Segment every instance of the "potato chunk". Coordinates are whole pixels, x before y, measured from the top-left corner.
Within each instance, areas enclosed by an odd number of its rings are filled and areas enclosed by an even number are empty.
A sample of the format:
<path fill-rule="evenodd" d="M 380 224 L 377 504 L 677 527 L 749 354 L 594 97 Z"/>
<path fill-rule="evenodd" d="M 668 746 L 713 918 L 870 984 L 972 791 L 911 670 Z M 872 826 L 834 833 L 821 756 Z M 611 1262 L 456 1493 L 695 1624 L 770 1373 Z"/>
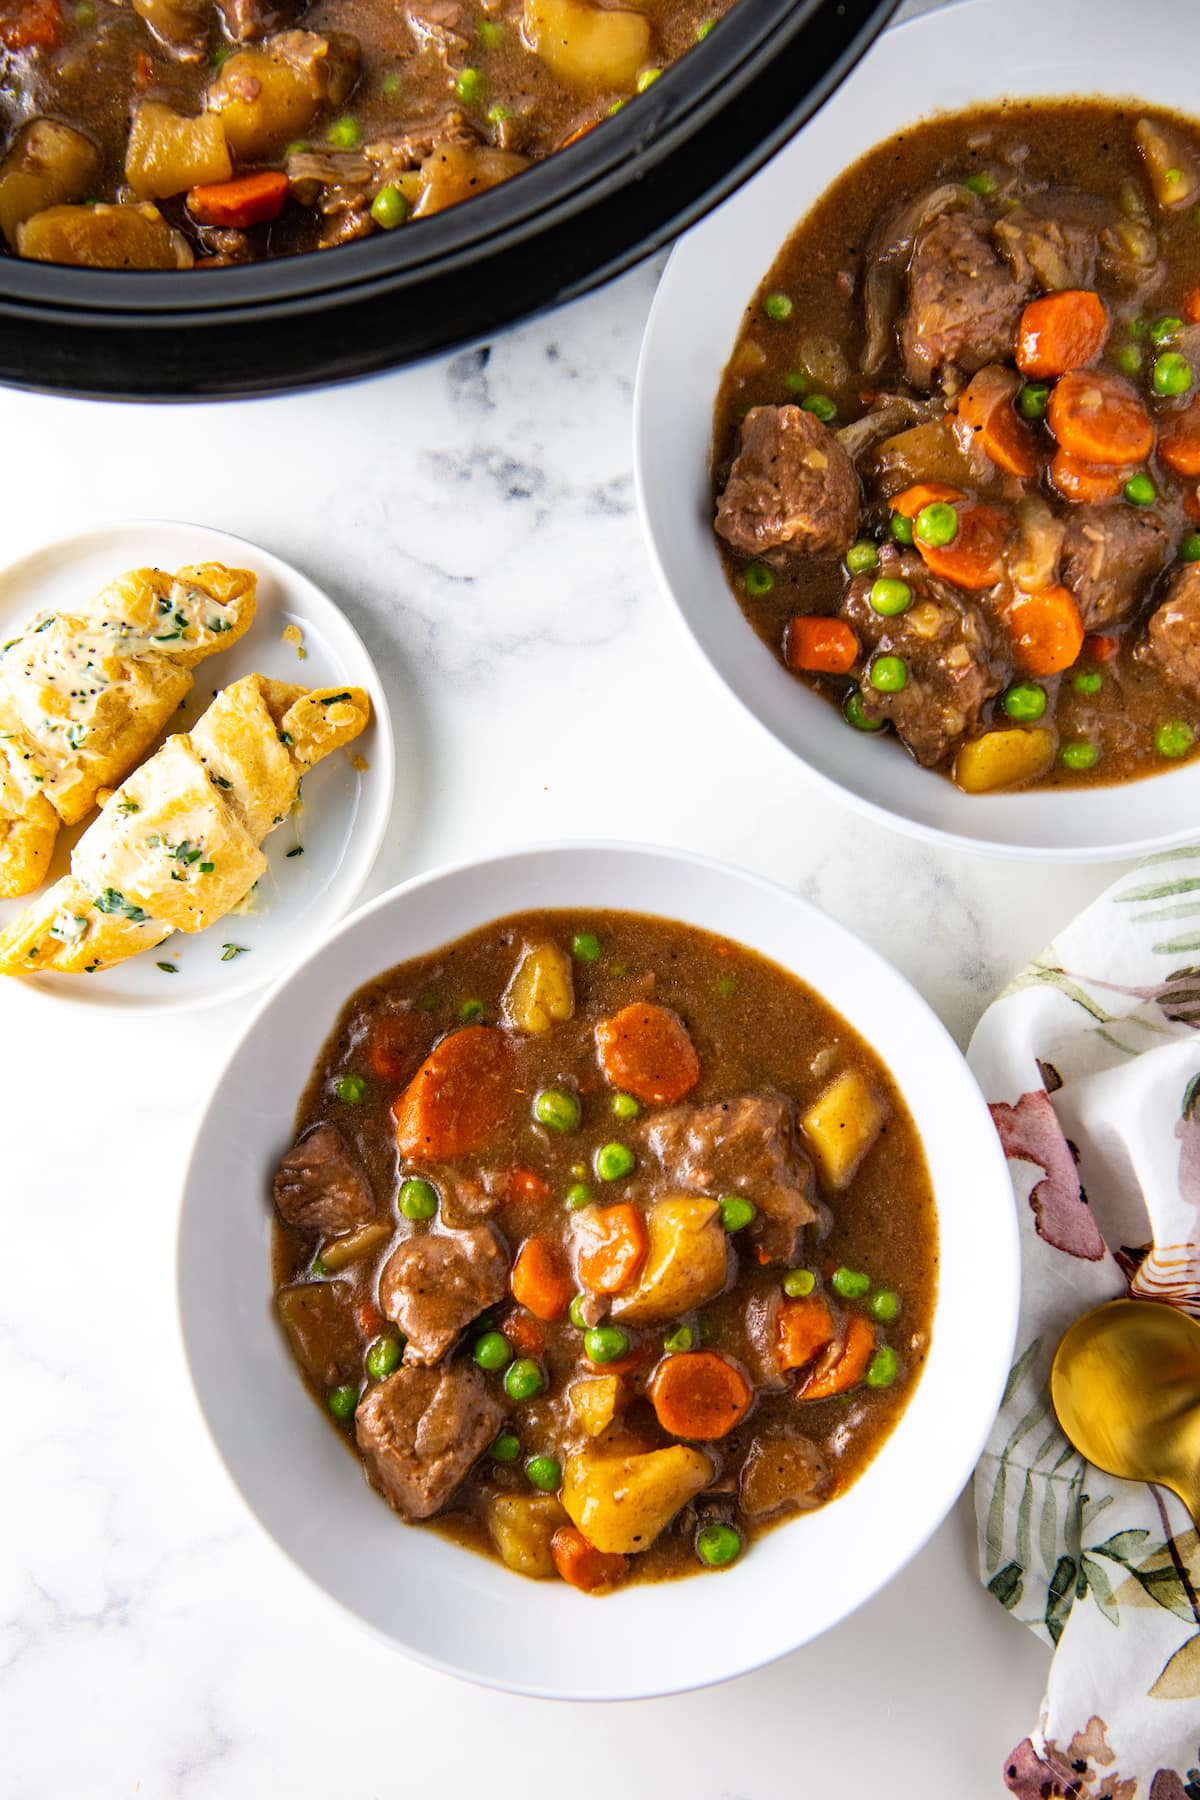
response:
<path fill-rule="evenodd" d="M 572 1521 L 594 1547 L 609 1554 L 631 1554 L 646 1550 L 684 1505 L 711 1482 L 715 1470 L 710 1458 L 701 1451 L 680 1444 L 657 1450 L 624 1456 L 611 1456 L 590 1448 L 567 1458 L 561 1499 Z"/>
<path fill-rule="evenodd" d="M 129 134 L 125 165 L 125 177 L 140 200 L 156 200 L 184 192 L 192 186 L 230 180 L 232 165 L 220 118 L 211 112 L 196 118 L 187 117 L 158 102 L 144 101 L 135 108 Z"/>
<path fill-rule="evenodd" d="M 555 1023 L 570 1020 L 574 1010 L 573 980 L 570 959 L 557 944 L 547 941 L 525 948 L 503 997 L 502 1006 L 506 1021 L 518 1030 L 534 1035 L 544 1035 Z"/>
<path fill-rule="evenodd" d="M 10 247 L 16 248 L 18 226 L 36 213 L 61 204 L 85 200 L 90 193 L 100 165 L 99 153 L 88 137 L 70 127 L 48 119 L 34 119 L 21 129 L 0 166 L 0 232 Z"/>
<path fill-rule="evenodd" d="M 524 39 L 554 77 L 583 96 L 634 88 L 639 70 L 651 60 L 652 29 L 649 17 L 633 9 L 598 6 L 586 0 L 525 0 L 523 22 Z"/>
<path fill-rule="evenodd" d="M 322 1244 L 320 1256 L 327 1269 L 336 1272 L 378 1251 L 393 1236 L 393 1225 L 389 1223 L 364 1224 L 356 1230 Z"/>
<path fill-rule="evenodd" d="M 827 1187 L 837 1191 L 847 1186 L 876 1138 L 885 1117 L 885 1104 L 857 1070 L 849 1070 L 839 1077 L 803 1115 L 800 1122 L 806 1140 Z"/>
<path fill-rule="evenodd" d="M 649 1208 L 645 1220 L 648 1243 L 647 1252 L 637 1284 L 613 1299 L 612 1315 L 637 1325 L 666 1321 L 700 1305 L 724 1289 L 728 1272 L 728 1242 L 716 1200 L 679 1194 L 659 1201 Z"/>
<path fill-rule="evenodd" d="M 529 166 L 527 158 L 514 152 L 486 145 L 447 143 L 434 151 L 420 166 L 421 191 L 413 217 L 426 217 L 489 190 Z"/>
<path fill-rule="evenodd" d="M 553 1494 L 498 1493 L 487 1496 L 486 1517 L 490 1534 L 500 1556 L 508 1567 L 521 1574 L 537 1579 L 546 1579 L 555 1576 L 556 1570 L 551 1550 L 551 1541 L 555 1532 L 568 1522 L 563 1507 Z"/>
<path fill-rule="evenodd" d="M 574 1418 L 585 1433 L 592 1438 L 599 1437 L 608 1427 L 615 1417 L 620 1397 L 621 1381 L 618 1375 L 610 1374 L 596 1377 L 584 1377 L 572 1383 L 567 1390 L 569 1407 Z"/>
<path fill-rule="evenodd" d="M 303 136 L 322 103 L 342 104 L 357 77 L 360 50 L 356 40 L 341 34 L 288 31 L 230 56 L 207 91 L 208 110 L 219 115 L 231 150 L 243 162 L 269 159 L 293 139 Z"/>
<path fill-rule="evenodd" d="M 55 206 L 37 213 L 17 228 L 18 251 L 22 257 L 49 262 L 113 269 L 164 269 L 191 268 L 194 258 L 185 238 L 173 229 L 152 204 L 135 205 Z"/>
<path fill-rule="evenodd" d="M 1044 728 L 992 730 L 964 744 L 959 750 L 954 767 L 954 780 L 965 792 L 975 794 L 1020 786 L 1043 775 L 1053 762 L 1055 743 L 1054 735 Z"/>

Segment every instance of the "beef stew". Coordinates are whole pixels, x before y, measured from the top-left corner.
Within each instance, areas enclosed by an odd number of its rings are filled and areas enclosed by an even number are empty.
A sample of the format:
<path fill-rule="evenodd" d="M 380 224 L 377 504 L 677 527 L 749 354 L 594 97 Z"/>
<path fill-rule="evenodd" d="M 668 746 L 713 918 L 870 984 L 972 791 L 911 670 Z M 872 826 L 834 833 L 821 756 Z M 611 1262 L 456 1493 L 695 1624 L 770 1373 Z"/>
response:
<path fill-rule="evenodd" d="M 361 1459 L 367 1478 L 406 1522 L 424 1522 L 530 1576 L 559 1577 L 586 1592 L 728 1566 L 763 1529 L 845 1491 L 902 1413 L 926 1355 L 937 1280 L 937 1225 L 923 1151 L 902 1097 L 876 1056 L 809 987 L 757 954 L 694 928 L 633 914 L 518 914 L 390 971 L 352 996 L 319 1059 L 298 1115 L 298 1137 L 275 1171 L 274 1301 L 292 1354 L 313 1396 Z"/>

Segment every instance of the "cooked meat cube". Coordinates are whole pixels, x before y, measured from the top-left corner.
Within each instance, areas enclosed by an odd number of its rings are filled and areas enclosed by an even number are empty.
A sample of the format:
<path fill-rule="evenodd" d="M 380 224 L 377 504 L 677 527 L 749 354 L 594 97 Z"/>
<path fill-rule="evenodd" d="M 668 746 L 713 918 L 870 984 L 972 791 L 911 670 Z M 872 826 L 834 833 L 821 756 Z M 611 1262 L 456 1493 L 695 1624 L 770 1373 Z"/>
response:
<path fill-rule="evenodd" d="M 360 1402 L 355 1417 L 356 1437 L 371 1481 L 401 1516 L 409 1520 L 425 1519 L 442 1508 L 496 1434 L 505 1414 L 502 1403 L 491 1393 L 483 1376 L 470 1362 L 460 1362 L 441 1369 L 402 1367 L 368 1390 Z"/>
<path fill-rule="evenodd" d="M 1158 517 L 1122 504 L 1074 506 L 1071 510 L 1063 547 L 1062 579 L 1074 595 L 1087 631 L 1098 631 L 1132 617 L 1165 563 L 1169 552 L 1169 535 Z"/>
<path fill-rule="evenodd" d="M 407 1363 L 432 1364 L 440 1360 L 461 1332 L 479 1314 L 505 1296 L 508 1286 L 509 1262 L 497 1233 L 487 1224 L 464 1230 L 414 1236 L 401 1243 L 384 1264 L 379 1276 L 378 1293 L 380 1309 L 400 1326 L 408 1341 L 405 1357 Z"/>
<path fill-rule="evenodd" d="M 440 54 L 447 62 L 457 59 L 461 66 L 469 41 L 463 30 L 464 21 L 461 0 L 421 0 L 420 4 L 409 4 L 404 7 L 404 17 L 419 48 Z"/>
<path fill-rule="evenodd" d="M 948 763 L 961 742 L 977 727 L 983 706 L 1005 683 L 1005 669 L 985 613 L 960 591 L 928 574 L 917 555 L 896 556 L 883 551 L 879 571 L 904 580 L 913 591 L 913 603 L 899 616 L 883 617 L 870 605 L 870 593 L 878 572 L 856 577 L 848 589 L 841 609 L 863 648 L 862 705 L 865 717 L 890 721 L 910 752 L 923 766 L 934 768 Z M 899 657 L 905 665 L 906 681 L 901 691 L 883 692 L 871 685 L 870 668 L 876 656 Z"/>
<path fill-rule="evenodd" d="M 990 362 L 1012 359 L 1020 317 L 1032 287 L 1028 279 L 1021 279 L 998 253 L 989 226 L 971 214 L 951 213 L 938 218 L 917 240 L 909 268 L 909 305 L 900 325 L 900 342 L 909 379 L 918 388 L 928 388 L 938 373 L 950 365 L 969 375 Z"/>
<path fill-rule="evenodd" d="M 280 1161 L 273 1182 L 274 1203 L 286 1223 L 310 1231 L 331 1234 L 349 1231 L 375 1218 L 376 1207 L 367 1178 L 339 1129 L 331 1123 L 321 1122 L 306 1131 Z"/>
<path fill-rule="evenodd" d="M 1158 664 L 1166 677 L 1178 687 L 1200 697 L 1200 564 L 1192 564 L 1181 570 L 1171 581 L 1164 600 L 1151 615 L 1147 629 L 1147 640 L 1141 650 L 1142 658 Z"/>
<path fill-rule="evenodd" d="M 229 36 L 239 43 L 261 39 L 295 22 L 303 9 L 302 0 L 217 0 L 217 4 Z"/>
<path fill-rule="evenodd" d="M 740 1489 L 742 1510 L 751 1518 L 760 1518 L 781 1512 L 816 1507 L 827 1494 L 832 1478 L 828 1461 L 821 1449 L 810 1440 L 800 1435 L 771 1435 L 756 1437 L 742 1467 Z"/>
<path fill-rule="evenodd" d="M 855 535 L 861 491 L 854 466 L 834 434 L 811 413 L 793 405 L 753 407 L 742 424 L 739 450 L 718 503 L 716 530 L 739 552 L 780 560 L 780 553 L 832 559 L 844 555 Z"/>
<path fill-rule="evenodd" d="M 753 1202 L 756 1212 L 747 1234 L 766 1260 L 790 1262 L 796 1257 L 801 1231 L 816 1215 L 811 1199 L 812 1167 L 795 1137 L 793 1107 L 778 1094 L 752 1094 L 699 1107 L 681 1106 L 658 1115 L 644 1127 L 645 1142 L 673 1188 L 713 1196 L 739 1194 Z"/>
<path fill-rule="evenodd" d="M 297 1361 L 319 1388 L 326 1391 L 344 1382 L 357 1379 L 361 1373 L 363 1347 L 354 1326 L 350 1306 L 353 1289 L 344 1281 L 303 1282 L 280 1290 L 277 1296 L 277 1312 Z"/>
<path fill-rule="evenodd" d="M 1035 284 L 1045 291 L 1093 287 L 1098 233 L 1111 220 L 1111 211 L 1104 202 L 1073 189 L 1055 189 L 1046 194 L 1031 196 L 996 222 L 993 233 L 1016 278 L 1027 287 Z"/>

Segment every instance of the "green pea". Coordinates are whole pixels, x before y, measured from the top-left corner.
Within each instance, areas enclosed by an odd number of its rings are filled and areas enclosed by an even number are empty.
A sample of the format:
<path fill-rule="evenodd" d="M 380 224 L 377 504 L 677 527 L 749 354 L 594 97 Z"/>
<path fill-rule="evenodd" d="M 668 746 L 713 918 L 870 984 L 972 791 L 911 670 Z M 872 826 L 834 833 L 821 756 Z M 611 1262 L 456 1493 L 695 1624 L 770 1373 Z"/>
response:
<path fill-rule="evenodd" d="M 1002 705 L 1009 718 L 1024 722 L 1036 721 L 1042 717 L 1046 709 L 1047 699 L 1044 689 L 1034 683 L 1024 682 L 1010 687 L 1004 695 Z"/>
<path fill-rule="evenodd" d="M 719 1200 L 719 1208 L 722 1223 L 727 1232 L 735 1233 L 744 1229 L 751 1223 L 755 1215 L 756 1209 L 752 1203 L 738 1196 L 722 1196 Z"/>
<path fill-rule="evenodd" d="M 611 1103 L 611 1110 L 614 1115 L 623 1120 L 632 1120 L 638 1117 L 641 1109 L 639 1103 L 633 1096 L 623 1093 L 618 1093 L 613 1096 Z"/>
<path fill-rule="evenodd" d="M 325 1278 L 332 1272 L 318 1252 L 313 1258 L 309 1266 L 309 1274 L 316 1278 Z"/>
<path fill-rule="evenodd" d="M 877 547 L 871 539 L 862 539 L 852 545 L 846 556 L 846 566 L 851 576 L 870 571 L 878 566 L 879 559 Z"/>
<path fill-rule="evenodd" d="M 713 1523 L 702 1527 L 696 1535 L 695 1546 L 698 1559 L 708 1567 L 719 1568 L 733 1563 L 741 1553 L 742 1541 L 739 1533 L 730 1525 Z"/>
<path fill-rule="evenodd" d="M 744 591 L 752 598 L 762 597 L 771 592 L 775 585 L 775 574 L 768 566 L 759 563 L 749 565 L 743 574 L 742 581 Z"/>
<path fill-rule="evenodd" d="M 80 0 L 74 9 L 74 18 L 79 25 L 88 26 L 95 22 L 97 15 L 96 7 L 91 0 Z"/>
<path fill-rule="evenodd" d="M 1094 695 L 1100 691 L 1103 685 L 1103 675 L 1098 671 L 1081 671 L 1072 678 L 1072 685 L 1075 691 L 1081 695 L 1090 696 Z"/>
<path fill-rule="evenodd" d="M 871 1284 L 869 1276 L 865 1273 L 842 1265 L 835 1270 L 831 1278 L 831 1287 L 841 1298 L 852 1299 L 861 1298 L 869 1292 Z"/>
<path fill-rule="evenodd" d="M 410 203 L 402 191 L 390 184 L 379 188 L 371 207 L 371 216 L 382 229 L 390 231 L 397 228 L 406 221 L 411 210 Z"/>
<path fill-rule="evenodd" d="M 899 511 L 892 511 L 889 520 L 889 531 L 893 541 L 905 547 L 911 547 L 914 541 L 913 526 L 912 521 Z"/>
<path fill-rule="evenodd" d="M 327 140 L 332 147 L 343 150 L 350 150 L 356 148 L 362 140 L 362 128 L 358 121 L 349 114 L 334 121 L 330 126 L 327 133 Z"/>
<path fill-rule="evenodd" d="M 513 1463 L 520 1454 L 520 1441 L 516 1434 L 510 1431 L 504 1431 L 497 1436 L 490 1447 L 490 1455 L 496 1461 L 502 1463 Z"/>
<path fill-rule="evenodd" d="M 465 105 L 475 105 L 482 101 L 486 87 L 486 81 L 481 71 L 469 66 L 462 69 L 455 80 L 455 92 L 458 99 Z"/>
<path fill-rule="evenodd" d="M 576 1182 L 569 1187 L 565 1196 L 565 1203 L 570 1210 L 578 1210 L 591 1203 L 593 1196 L 592 1190 L 586 1183 Z"/>
<path fill-rule="evenodd" d="M 914 536 L 930 547 L 943 547 L 952 543 L 958 534 L 959 524 L 957 513 L 952 505 L 944 501 L 936 501 L 922 508 L 915 521 Z"/>
<path fill-rule="evenodd" d="M 1171 342 L 1184 328 L 1184 323 L 1181 318 L 1169 315 L 1158 318 L 1149 328 L 1149 338 L 1156 346 Z"/>
<path fill-rule="evenodd" d="M 504 1387 L 509 1399 L 519 1402 L 534 1398 L 544 1390 L 547 1382 L 540 1366 L 534 1359 L 522 1358 L 510 1364 L 504 1374 Z"/>
<path fill-rule="evenodd" d="M 898 1317 L 901 1304 L 899 1295 L 893 1290 L 881 1289 L 871 1296 L 868 1309 L 872 1317 L 881 1323 L 891 1323 Z"/>
<path fill-rule="evenodd" d="M 813 393 L 802 401 L 802 409 L 813 414 L 822 423 L 829 425 L 837 418 L 837 406 L 830 396 L 822 393 Z"/>
<path fill-rule="evenodd" d="M 693 1348 L 695 1340 L 695 1334 L 688 1325 L 684 1324 L 677 1327 L 665 1335 L 663 1339 L 663 1349 L 670 1354 L 675 1354 L 688 1352 Z"/>
<path fill-rule="evenodd" d="M 869 718 L 864 712 L 861 690 L 856 683 L 849 689 L 843 704 L 843 716 L 848 724 L 857 730 L 868 733 L 882 732 L 887 721 Z"/>
<path fill-rule="evenodd" d="M 460 1004 L 458 1011 L 459 1020 L 464 1023 L 474 1023 L 483 1017 L 485 1009 L 482 1003 L 476 999 L 467 999 Z"/>
<path fill-rule="evenodd" d="M 803 397 L 809 390 L 810 383 L 808 378 L 802 371 L 789 371 L 784 376 L 784 385 L 791 394 L 798 397 Z"/>
<path fill-rule="evenodd" d="M 473 1350 L 473 1357 L 479 1367 L 489 1372 L 497 1372 L 507 1368 L 513 1359 L 513 1353 L 508 1341 L 501 1332 L 493 1330 L 486 1332 L 476 1340 Z"/>
<path fill-rule="evenodd" d="M 884 693 L 899 693 L 907 686 L 908 673 L 907 666 L 902 658 L 892 655 L 876 656 L 871 665 L 868 674 L 871 685 L 876 691 Z"/>
<path fill-rule="evenodd" d="M 816 1279 L 813 1272 L 805 1268 L 794 1268 L 785 1273 L 782 1284 L 785 1294 L 792 1298 L 806 1297 L 813 1292 Z"/>
<path fill-rule="evenodd" d="M 494 103 L 487 109 L 486 118 L 494 127 L 501 124 L 512 116 L 510 108 L 500 103 Z"/>
<path fill-rule="evenodd" d="M 328 1408 L 335 1418 L 342 1422 L 350 1420 L 354 1415 L 358 1401 L 358 1389 L 350 1385 L 340 1385 L 329 1392 L 327 1399 Z"/>
<path fill-rule="evenodd" d="M 1181 720 L 1174 720 L 1160 725 L 1155 734 L 1155 745 L 1159 754 L 1167 758 L 1176 759 L 1184 757 L 1193 746 L 1195 735 L 1190 725 Z"/>
<path fill-rule="evenodd" d="M 427 1220 L 433 1217 L 438 1208 L 438 1197 L 435 1188 L 427 1181 L 421 1178 L 408 1178 L 402 1184 L 400 1191 L 400 1210 L 405 1217 L 413 1221 Z"/>
<path fill-rule="evenodd" d="M 869 598 L 872 609 L 880 615 L 889 617 L 901 615 L 911 606 L 913 597 L 910 585 L 899 578 L 883 576 L 877 579 L 872 585 Z"/>
<path fill-rule="evenodd" d="M 640 72 L 636 81 L 636 89 L 638 93 L 644 93 L 660 78 L 663 72 L 662 67 L 651 67 Z"/>
<path fill-rule="evenodd" d="M 884 1388 L 893 1384 L 899 1372 L 899 1364 L 896 1352 L 889 1346 L 881 1346 L 873 1355 L 867 1369 L 865 1378 L 868 1386 L 875 1388 Z"/>
<path fill-rule="evenodd" d="M 477 29 L 479 39 L 484 48 L 489 49 L 496 48 L 504 39 L 504 30 L 502 25 L 496 20 L 485 18 L 480 20 Z"/>
<path fill-rule="evenodd" d="M 793 311 L 793 302 L 787 294 L 780 292 L 770 292 L 763 299 L 763 309 L 768 318 L 777 322 L 785 321 L 790 317 Z"/>
<path fill-rule="evenodd" d="M 1031 422 L 1039 422 L 1046 417 L 1051 388 L 1047 383 L 1034 382 L 1024 384 L 1017 397 L 1017 406 L 1023 417 Z"/>
<path fill-rule="evenodd" d="M 581 1103 L 576 1095 L 565 1090 L 553 1089 L 543 1089 L 535 1098 L 533 1112 L 537 1121 L 551 1131 L 561 1134 L 568 1133 L 578 1128 L 582 1115 Z"/>
<path fill-rule="evenodd" d="M 561 1486 L 562 1478 L 561 1465 L 556 1458 L 544 1454 L 530 1458 L 525 1467 L 525 1473 L 531 1484 L 540 1490 L 549 1493 L 556 1493 Z"/>
<path fill-rule="evenodd" d="M 696 43 L 704 40 L 710 33 L 717 22 L 713 17 L 702 22 L 700 26 L 696 29 L 695 37 Z"/>
<path fill-rule="evenodd" d="M 1200 561 L 1200 533 L 1192 532 L 1185 535 L 1179 546 L 1178 553 L 1180 560 L 1187 562 Z"/>
<path fill-rule="evenodd" d="M 572 937 L 572 952 L 577 961 L 592 963 L 598 961 L 601 955 L 601 941 L 591 932 L 579 932 Z"/>
<path fill-rule="evenodd" d="M 715 989 L 718 996 L 727 999 L 732 997 L 736 991 L 736 981 L 732 976 L 724 975 L 717 978 Z"/>
<path fill-rule="evenodd" d="M 630 1344 L 628 1334 L 620 1328 L 612 1325 L 599 1325 L 585 1330 L 584 1345 L 587 1356 L 593 1363 L 604 1364 L 619 1360 L 628 1352 Z"/>
<path fill-rule="evenodd" d="M 589 1326 L 583 1312 L 588 1296 L 583 1293 L 579 1293 L 572 1299 L 568 1311 L 569 1321 L 580 1331 L 588 1330 Z"/>
<path fill-rule="evenodd" d="M 1167 352 L 1158 356 L 1155 360 L 1152 377 L 1153 390 L 1158 396 L 1175 397 L 1184 394 L 1191 388 L 1193 379 L 1191 366 L 1183 356 L 1176 352 Z"/>
<path fill-rule="evenodd" d="M 1124 484 L 1123 491 L 1126 499 L 1133 505 L 1146 506 L 1153 504 L 1157 497 L 1157 491 L 1153 481 L 1147 473 L 1139 471 Z"/>
<path fill-rule="evenodd" d="M 631 1172 L 635 1164 L 635 1158 L 632 1152 L 623 1144 L 611 1142 L 600 1147 L 596 1154 L 594 1163 L 596 1175 L 603 1181 L 608 1182 L 621 1179 Z"/>
<path fill-rule="evenodd" d="M 1135 343 L 1131 343 L 1118 348 L 1114 356 L 1114 361 L 1119 370 L 1127 376 L 1136 377 L 1142 370 L 1144 363 L 1144 354 L 1140 346 Z"/>
<path fill-rule="evenodd" d="M 1084 772 L 1094 767 L 1099 758 L 1099 748 L 1087 739 L 1079 739 L 1063 745 L 1060 751 L 1060 760 L 1065 767 L 1074 772 Z"/>
<path fill-rule="evenodd" d="M 367 1084 L 362 1076 L 355 1074 L 349 1074 L 338 1077 L 334 1084 L 335 1096 L 346 1105 L 359 1105 L 367 1093 Z"/>
<path fill-rule="evenodd" d="M 394 71 L 390 71 L 383 76 L 380 85 L 381 93 L 388 98 L 393 98 L 400 90 L 400 76 Z"/>
<path fill-rule="evenodd" d="M 1148 340 L 1150 336 L 1150 322 L 1142 315 L 1138 314 L 1133 316 L 1126 321 L 1126 328 L 1129 335 L 1132 339 L 1140 341 Z"/>
<path fill-rule="evenodd" d="M 965 179 L 963 185 L 970 191 L 982 198 L 989 198 L 996 190 L 996 180 L 988 171 L 979 171 L 972 174 Z"/>
<path fill-rule="evenodd" d="M 387 1334 L 376 1339 L 368 1349 L 365 1361 L 368 1374 L 374 1380 L 382 1380 L 398 1366 L 402 1357 L 402 1346 L 397 1338 Z"/>

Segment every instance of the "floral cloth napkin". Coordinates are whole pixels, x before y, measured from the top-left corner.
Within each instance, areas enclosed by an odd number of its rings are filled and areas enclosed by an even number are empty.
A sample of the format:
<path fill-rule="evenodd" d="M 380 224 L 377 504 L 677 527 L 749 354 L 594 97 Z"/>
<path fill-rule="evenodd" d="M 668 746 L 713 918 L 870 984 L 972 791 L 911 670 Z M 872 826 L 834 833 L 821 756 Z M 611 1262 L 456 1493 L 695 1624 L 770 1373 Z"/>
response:
<path fill-rule="evenodd" d="M 1051 1405 L 1047 1378 L 1062 1331 L 1082 1312 L 1124 1293 L 1174 1304 L 1200 1317 L 1200 850 L 1199 846 L 1153 856 L 1122 877 L 1001 994 L 983 1017 L 968 1051 L 1007 1153 L 1021 1231 L 1023 1290 L 1016 1356 L 1000 1413 L 974 1480 L 982 1578 L 997 1601 L 1051 1645 L 1055 1652 L 1039 1721 L 1005 1762 L 1006 1786 L 1025 1800 L 1200 1800 L 1200 1543 L 1185 1507 L 1169 1490 L 1108 1477 L 1084 1461 L 1061 1435 Z"/>

